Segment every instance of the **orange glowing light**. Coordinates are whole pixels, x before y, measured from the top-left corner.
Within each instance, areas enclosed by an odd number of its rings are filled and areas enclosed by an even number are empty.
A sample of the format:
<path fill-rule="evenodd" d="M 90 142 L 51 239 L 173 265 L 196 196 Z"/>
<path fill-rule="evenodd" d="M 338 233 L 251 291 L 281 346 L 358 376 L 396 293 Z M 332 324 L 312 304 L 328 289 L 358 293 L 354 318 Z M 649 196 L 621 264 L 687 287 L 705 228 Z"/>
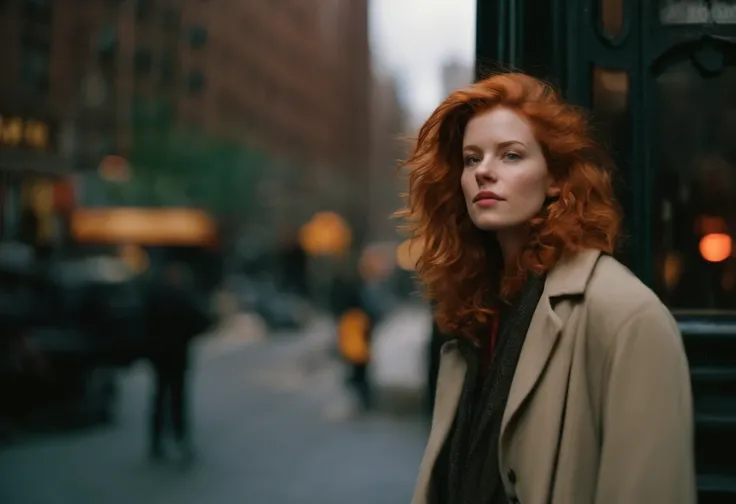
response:
<path fill-rule="evenodd" d="M 3 128 L 0 131 L 0 139 L 4 143 L 11 146 L 16 146 L 20 144 L 23 138 L 23 120 L 18 117 L 11 118 L 0 121 L 0 126 Z"/>
<path fill-rule="evenodd" d="M 140 208 L 114 208 L 100 209 L 83 208 L 73 211 L 71 218 L 71 232 L 76 241 L 86 243 L 154 245 L 205 246 L 213 242 L 217 235 L 216 225 L 207 213 L 196 209 L 182 208 L 164 208 L 160 209 Z"/>
<path fill-rule="evenodd" d="M 125 182 L 129 180 L 130 176 L 130 169 L 127 161 L 124 157 L 117 155 L 108 155 L 103 158 L 98 168 L 99 175 L 105 180 L 112 182 Z"/>
<path fill-rule="evenodd" d="M 664 278 L 666 286 L 670 289 L 675 287 L 679 282 L 682 276 L 683 268 L 683 261 L 681 256 L 676 253 L 671 252 L 666 255 L 664 266 Z"/>
<path fill-rule="evenodd" d="M 414 271 L 418 260 L 423 250 L 424 245 L 421 241 L 409 239 L 401 243 L 397 248 L 396 257 L 399 267 L 407 271 Z"/>
<path fill-rule="evenodd" d="M 330 212 L 319 212 L 313 216 L 311 220 L 301 228 L 299 235 L 299 239 L 302 246 L 307 253 L 311 255 L 339 255 L 345 252 L 349 249 L 352 238 L 352 233 L 350 228 L 346 221 L 336 213 Z"/>
<path fill-rule="evenodd" d="M 732 240 L 729 235 L 721 233 L 711 233 L 704 236 L 700 241 L 699 246 L 699 250 L 702 256 L 706 261 L 713 262 L 720 262 L 725 260 L 731 255 L 732 249 Z"/>
<path fill-rule="evenodd" d="M 370 351 L 366 339 L 370 325 L 370 321 L 367 315 L 362 310 L 356 309 L 351 309 L 342 315 L 338 323 L 338 344 L 341 354 L 350 362 L 358 364 L 362 364 L 370 361 Z"/>
<path fill-rule="evenodd" d="M 45 123 L 38 121 L 32 121 L 34 120 L 26 122 L 24 130 L 24 134 L 27 144 L 35 148 L 42 150 L 46 149 L 48 147 L 49 139 L 49 134 L 48 127 Z"/>

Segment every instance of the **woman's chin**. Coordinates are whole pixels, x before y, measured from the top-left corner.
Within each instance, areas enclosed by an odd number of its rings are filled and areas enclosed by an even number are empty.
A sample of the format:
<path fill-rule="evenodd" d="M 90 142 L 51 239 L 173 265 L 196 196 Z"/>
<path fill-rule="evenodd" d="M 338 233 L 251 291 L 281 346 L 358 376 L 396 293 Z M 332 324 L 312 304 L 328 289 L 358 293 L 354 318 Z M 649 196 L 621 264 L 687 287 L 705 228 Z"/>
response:
<path fill-rule="evenodd" d="M 504 229 L 508 226 L 501 219 L 495 218 L 489 218 L 484 216 L 480 218 L 473 219 L 475 226 L 479 229 L 483 231 L 495 232 Z"/>

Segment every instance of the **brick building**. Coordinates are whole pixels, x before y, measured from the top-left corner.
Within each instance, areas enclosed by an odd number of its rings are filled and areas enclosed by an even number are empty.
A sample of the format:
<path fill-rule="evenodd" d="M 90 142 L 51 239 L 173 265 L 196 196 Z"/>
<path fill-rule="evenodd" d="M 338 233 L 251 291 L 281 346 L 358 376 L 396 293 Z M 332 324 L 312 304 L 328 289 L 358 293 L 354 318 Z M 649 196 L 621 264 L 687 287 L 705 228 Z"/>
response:
<path fill-rule="evenodd" d="M 278 208 L 263 207 L 267 214 L 279 214 L 280 226 L 294 227 L 313 210 L 326 207 L 345 213 L 360 226 L 367 202 L 360 191 L 368 175 L 370 66 L 368 41 L 367 0 L 313 0 L 309 2 L 245 0 L 214 1 L 198 0 L 85 0 L 81 6 L 78 0 L 0 0 L 0 63 L 4 77 L 0 81 L 0 113 L 7 126 L 8 118 L 42 118 L 49 127 L 49 146 L 42 151 L 0 144 L 0 171 L 31 169 L 50 172 L 94 170 L 106 154 L 129 155 L 143 135 L 186 131 L 201 137 L 211 137 L 241 144 L 262 154 L 268 165 L 258 191 L 265 201 L 273 201 L 277 191 L 290 190 L 293 197 L 281 199 Z"/>
<path fill-rule="evenodd" d="M 189 75 L 201 75 L 204 82 L 201 92 L 180 102 L 178 111 L 184 123 L 201 125 L 206 130 L 244 139 L 250 145 L 268 154 L 271 163 L 268 176 L 263 178 L 261 194 L 266 203 L 264 212 L 277 215 L 286 228 L 297 225 L 314 210 L 328 208 L 343 211 L 359 226 L 367 202 L 360 199 L 368 171 L 370 66 L 367 25 L 367 1 L 317 0 L 309 3 L 283 0 L 271 2 L 251 1 L 233 2 L 227 9 L 220 3 L 195 2 L 183 15 L 183 24 L 207 34 L 207 41 L 201 48 L 188 51 L 183 59 L 183 71 Z"/>
<path fill-rule="evenodd" d="M 375 75 L 372 84 L 371 145 L 370 224 L 370 239 L 382 241 L 395 239 L 397 222 L 389 217 L 404 204 L 398 195 L 407 190 L 405 178 L 397 175 L 396 169 L 400 162 L 408 156 L 411 145 L 408 132 L 408 118 L 398 94 L 396 79 L 388 75 Z"/>

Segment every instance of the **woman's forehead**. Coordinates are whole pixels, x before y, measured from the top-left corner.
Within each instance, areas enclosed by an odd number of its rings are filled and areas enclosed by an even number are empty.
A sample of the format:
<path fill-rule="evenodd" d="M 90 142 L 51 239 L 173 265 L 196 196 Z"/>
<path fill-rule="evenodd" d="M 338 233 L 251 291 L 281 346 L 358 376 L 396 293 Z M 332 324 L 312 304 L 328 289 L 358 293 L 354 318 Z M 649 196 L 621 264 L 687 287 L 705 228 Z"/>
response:
<path fill-rule="evenodd" d="M 535 140 L 531 124 L 524 116 L 506 107 L 495 107 L 489 110 L 478 113 L 470 119 L 466 127 L 463 140 L 463 146 L 476 146 L 480 147 L 489 145 L 506 144 L 517 142 L 527 145 Z"/>

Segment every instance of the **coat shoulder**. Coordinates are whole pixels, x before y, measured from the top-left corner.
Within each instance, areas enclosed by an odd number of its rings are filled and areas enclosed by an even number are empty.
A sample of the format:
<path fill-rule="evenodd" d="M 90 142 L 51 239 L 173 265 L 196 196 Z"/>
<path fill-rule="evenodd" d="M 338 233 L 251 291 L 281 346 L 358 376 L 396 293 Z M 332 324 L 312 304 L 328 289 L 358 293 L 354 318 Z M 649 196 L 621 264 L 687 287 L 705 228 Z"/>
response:
<path fill-rule="evenodd" d="M 624 325 L 635 317 L 645 313 L 647 317 L 660 318 L 662 323 L 675 327 L 671 314 L 655 293 L 627 268 L 613 257 L 602 255 L 599 259 L 593 271 L 585 291 L 584 300 L 588 322 L 589 333 L 608 339 L 614 337 Z M 609 346 L 614 341 L 601 341 L 605 346 Z"/>
<path fill-rule="evenodd" d="M 656 294 L 625 266 L 613 257 L 606 255 L 601 255 L 591 275 L 585 294 L 586 301 L 594 307 L 601 305 L 618 312 L 625 316 L 631 311 L 635 311 L 644 304 L 662 304 Z"/>

